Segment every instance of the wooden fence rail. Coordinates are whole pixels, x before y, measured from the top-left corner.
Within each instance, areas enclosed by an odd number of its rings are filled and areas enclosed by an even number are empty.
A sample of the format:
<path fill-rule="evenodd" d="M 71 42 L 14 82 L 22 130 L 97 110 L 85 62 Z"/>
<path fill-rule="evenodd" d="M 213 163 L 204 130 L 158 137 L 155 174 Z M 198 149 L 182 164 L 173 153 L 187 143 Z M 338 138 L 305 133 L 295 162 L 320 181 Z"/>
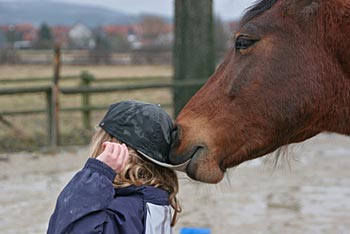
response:
<path fill-rule="evenodd" d="M 1 84 L 6 83 L 16 83 L 14 84 L 23 83 L 28 83 L 41 82 L 48 81 L 46 82 L 51 82 L 52 81 L 52 77 L 30 77 L 26 78 L 9 78 L 1 79 L 0 82 Z M 71 76 L 62 76 L 61 75 L 60 80 L 77 80 L 79 77 L 79 75 L 73 75 Z"/>
<path fill-rule="evenodd" d="M 59 126 L 55 129 L 56 125 L 55 125 L 59 118 L 59 112 L 69 112 L 78 111 L 82 112 L 83 124 L 84 128 L 87 129 L 91 128 L 91 111 L 98 110 L 106 110 L 109 106 L 94 106 L 90 105 L 90 94 L 97 93 L 115 92 L 122 91 L 155 89 L 181 87 L 200 86 L 206 81 L 202 80 L 194 80 L 178 83 L 170 82 L 127 85 L 120 85 L 104 87 L 90 87 L 88 82 L 79 87 L 69 88 L 59 88 L 59 93 L 65 95 L 73 95 L 80 94 L 82 97 L 82 104 L 80 107 L 60 108 L 56 111 L 55 105 L 52 101 L 53 99 L 53 95 L 57 95 L 52 92 L 52 86 L 47 86 L 20 88 L 0 89 L 0 95 L 11 95 L 26 94 L 45 93 L 46 97 L 46 109 L 17 110 L 13 111 L 0 111 L 0 117 L 5 116 L 23 115 L 32 114 L 39 114 L 46 113 L 47 117 L 47 123 L 48 141 L 50 145 L 54 147 L 58 145 L 59 133 Z M 171 107 L 172 103 L 159 103 L 165 107 Z"/>
<path fill-rule="evenodd" d="M 12 88 L 0 89 L 0 95 L 5 95 L 18 94 L 35 93 L 49 92 L 51 89 L 51 87 L 49 86 L 39 86 L 37 87 L 30 87 L 16 88 Z"/>
<path fill-rule="evenodd" d="M 205 80 L 189 80 L 178 82 L 173 82 L 171 77 L 158 76 L 146 77 L 99 78 L 97 80 L 94 76 L 87 72 L 82 72 L 79 77 L 80 81 L 80 85 L 77 87 L 60 87 L 59 82 L 61 78 L 59 72 L 60 65 L 58 56 L 55 61 L 54 71 L 55 71 L 53 78 L 51 78 L 51 85 L 45 85 L 33 87 L 9 88 L 4 88 L 0 89 L 0 96 L 5 95 L 31 94 L 44 93 L 46 98 L 45 97 L 46 109 L 15 110 L 11 111 L 0 111 L 0 118 L 3 123 L 9 126 L 9 121 L 4 118 L 4 116 L 24 115 L 33 114 L 39 114 L 46 113 L 47 127 L 48 137 L 47 141 L 50 146 L 54 147 L 58 145 L 59 131 L 58 121 L 60 112 L 68 112 L 77 111 L 82 112 L 83 124 L 84 128 L 87 129 L 91 128 L 91 111 L 98 110 L 106 110 L 109 106 L 94 106 L 90 104 L 90 95 L 96 93 L 100 93 L 124 91 L 168 88 L 172 89 L 178 87 L 198 87 L 204 84 Z M 66 108 L 60 107 L 58 100 L 58 95 L 81 95 L 82 99 L 81 107 L 74 107 Z M 112 83 L 116 81 L 122 81 L 119 84 L 107 86 L 91 86 L 93 82 L 100 83 Z M 159 103 L 165 107 L 171 107 L 173 103 Z M 42 78 L 30 78 L 33 82 L 45 80 Z M 24 79 L 17 79 L 17 82 L 24 82 Z M 69 77 L 65 79 L 73 79 L 73 76 Z M 56 50 L 55 55 L 59 55 Z"/>
<path fill-rule="evenodd" d="M 166 80 L 168 81 L 172 79 L 172 77 L 168 76 L 147 76 L 143 77 L 101 77 L 97 79 L 92 80 L 93 83 L 115 82 L 137 82 L 144 81 L 148 82 L 155 81 L 162 81 Z M 52 81 L 52 77 L 29 77 L 27 78 L 10 78 L 0 79 L 0 84 L 12 84 L 29 83 L 50 82 Z M 80 75 L 64 76 L 60 76 L 60 81 L 71 81 L 73 80 L 80 81 L 82 74 L 78 74 Z"/>

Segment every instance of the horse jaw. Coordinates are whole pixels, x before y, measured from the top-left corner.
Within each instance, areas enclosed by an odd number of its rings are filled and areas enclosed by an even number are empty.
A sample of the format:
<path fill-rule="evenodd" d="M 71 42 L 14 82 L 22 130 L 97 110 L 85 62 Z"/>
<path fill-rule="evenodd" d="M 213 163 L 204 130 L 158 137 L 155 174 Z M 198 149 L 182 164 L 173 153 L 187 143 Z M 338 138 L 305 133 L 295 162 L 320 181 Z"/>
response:
<path fill-rule="evenodd" d="M 196 151 L 186 169 L 186 172 L 189 177 L 198 181 L 204 182 L 207 183 L 216 183 L 220 182 L 223 178 L 224 177 L 225 169 L 222 168 L 215 159 L 216 158 L 212 156 L 206 151 L 208 150 L 203 148 L 200 150 Z"/>

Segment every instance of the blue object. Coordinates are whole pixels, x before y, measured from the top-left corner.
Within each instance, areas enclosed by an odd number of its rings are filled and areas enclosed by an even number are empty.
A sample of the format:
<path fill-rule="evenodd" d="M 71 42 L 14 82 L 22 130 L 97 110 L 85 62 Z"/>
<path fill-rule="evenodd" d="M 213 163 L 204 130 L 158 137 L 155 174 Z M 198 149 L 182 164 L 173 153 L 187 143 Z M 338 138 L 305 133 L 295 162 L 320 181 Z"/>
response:
<path fill-rule="evenodd" d="M 169 196 L 167 191 L 151 186 L 144 185 L 140 186 L 133 185 L 122 188 L 114 188 L 112 182 L 117 173 L 114 170 L 102 162 L 93 158 L 89 158 L 83 169 L 76 174 L 60 194 L 57 201 L 55 210 L 50 219 L 47 234 L 80 233 L 91 233 L 110 234 L 114 233 L 123 234 L 145 233 L 145 229 L 149 227 L 150 233 L 162 233 L 152 227 L 168 229 L 155 222 L 148 226 L 148 215 L 152 216 L 152 209 L 148 209 L 148 204 L 152 204 L 159 208 L 169 205 Z M 163 218 L 153 219 L 156 221 L 161 220 L 163 225 L 168 224 L 170 229 L 171 215 L 168 215 Z M 157 212 L 164 215 L 164 210 Z M 163 233 L 171 233 L 163 231 Z"/>
<path fill-rule="evenodd" d="M 210 234 L 211 232 L 211 230 L 206 228 L 183 228 L 180 230 L 180 234 Z"/>

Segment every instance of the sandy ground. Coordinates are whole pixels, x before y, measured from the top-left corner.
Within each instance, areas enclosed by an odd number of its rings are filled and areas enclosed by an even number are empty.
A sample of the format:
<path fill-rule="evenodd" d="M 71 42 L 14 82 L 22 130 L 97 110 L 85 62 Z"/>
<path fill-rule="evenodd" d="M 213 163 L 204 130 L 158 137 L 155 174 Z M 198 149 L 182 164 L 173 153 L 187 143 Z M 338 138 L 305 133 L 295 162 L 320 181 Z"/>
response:
<path fill-rule="evenodd" d="M 315 234 L 322 233 L 341 234 L 350 233 L 350 137 L 323 134 L 304 143 L 289 147 L 288 160 L 283 160 L 275 169 L 272 165 L 273 156 L 268 156 L 264 158 L 251 161 L 229 171 L 224 181 L 217 185 L 207 185 L 190 181 L 185 175 L 180 174 L 181 193 L 179 197 L 184 210 L 173 233 L 178 234 L 181 227 L 203 227 L 210 228 L 213 234 L 250 233 L 256 234 L 271 233 L 286 233 L 290 234 L 309 233 Z M 0 154 L 0 234 L 28 234 L 45 233 L 50 215 L 53 210 L 58 194 L 75 172 L 81 168 L 87 157 L 87 147 L 71 147 L 60 149 L 56 152 L 45 150 L 33 153 Z"/>

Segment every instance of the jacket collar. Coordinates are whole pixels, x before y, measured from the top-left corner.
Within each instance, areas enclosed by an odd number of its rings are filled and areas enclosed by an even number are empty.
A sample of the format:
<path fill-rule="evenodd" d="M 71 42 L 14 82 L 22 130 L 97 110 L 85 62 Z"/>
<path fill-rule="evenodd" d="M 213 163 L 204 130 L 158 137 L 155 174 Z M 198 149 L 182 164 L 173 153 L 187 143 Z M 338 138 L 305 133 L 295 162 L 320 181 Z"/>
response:
<path fill-rule="evenodd" d="M 115 188 L 115 196 L 133 196 L 137 195 L 142 197 L 145 202 L 149 202 L 154 204 L 157 205 L 169 205 L 169 196 L 168 192 L 159 188 L 152 186 L 145 185 L 139 186 L 132 185 L 124 188 Z"/>

